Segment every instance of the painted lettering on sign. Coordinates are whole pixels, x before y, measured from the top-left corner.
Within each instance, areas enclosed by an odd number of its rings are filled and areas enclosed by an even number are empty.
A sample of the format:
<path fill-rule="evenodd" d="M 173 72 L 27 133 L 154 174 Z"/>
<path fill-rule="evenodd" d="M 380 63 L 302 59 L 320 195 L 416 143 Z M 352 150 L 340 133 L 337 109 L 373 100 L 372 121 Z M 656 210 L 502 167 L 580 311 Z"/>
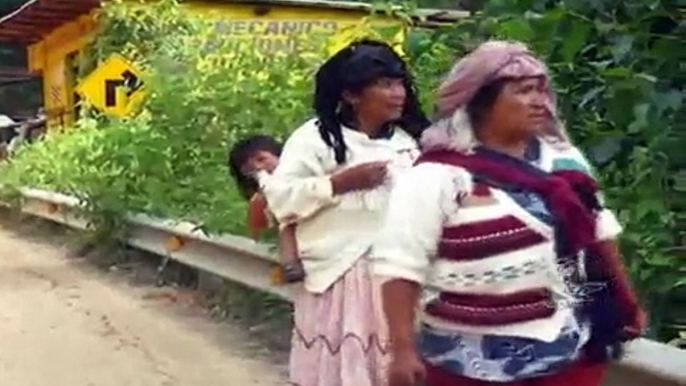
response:
<path fill-rule="evenodd" d="M 216 23 L 216 30 L 221 35 L 236 39 L 236 46 L 241 42 L 251 42 L 252 46 L 260 50 L 270 52 L 291 52 L 296 51 L 302 38 L 309 35 L 331 35 L 339 29 L 339 22 L 335 21 L 301 20 L 273 20 L 269 21 L 253 20 L 223 20 Z"/>
<path fill-rule="evenodd" d="M 254 35 L 274 36 L 293 35 L 317 33 L 334 33 L 338 28 L 338 22 L 334 21 L 300 20 L 286 20 L 270 21 L 248 20 L 225 20 L 217 23 L 217 32 L 228 35 Z"/>

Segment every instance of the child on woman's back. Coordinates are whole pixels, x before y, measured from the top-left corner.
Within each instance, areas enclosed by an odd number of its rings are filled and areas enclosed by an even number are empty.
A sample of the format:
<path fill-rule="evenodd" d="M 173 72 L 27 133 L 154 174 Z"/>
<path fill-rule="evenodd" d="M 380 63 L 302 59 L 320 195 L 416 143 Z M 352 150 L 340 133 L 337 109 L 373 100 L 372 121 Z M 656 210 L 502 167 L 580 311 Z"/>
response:
<path fill-rule="evenodd" d="M 252 238 L 257 239 L 261 231 L 268 229 L 274 224 L 267 210 L 266 200 L 260 191 L 266 176 L 272 173 L 277 167 L 282 146 L 272 137 L 261 135 L 255 135 L 239 141 L 232 149 L 229 156 L 229 165 L 231 173 L 244 197 L 249 200 L 248 217 L 248 227 Z M 289 283 L 301 281 L 304 277 L 304 271 L 298 255 L 297 244 L 295 232 L 295 224 L 286 224 L 279 229 L 279 254 L 283 277 L 284 281 Z"/>

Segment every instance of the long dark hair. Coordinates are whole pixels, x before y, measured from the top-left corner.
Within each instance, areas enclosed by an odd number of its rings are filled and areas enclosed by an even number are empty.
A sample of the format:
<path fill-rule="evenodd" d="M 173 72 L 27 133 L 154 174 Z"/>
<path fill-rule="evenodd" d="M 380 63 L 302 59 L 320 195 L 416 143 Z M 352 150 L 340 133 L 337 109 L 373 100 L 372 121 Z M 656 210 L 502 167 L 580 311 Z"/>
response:
<path fill-rule="evenodd" d="M 345 163 L 347 149 L 343 136 L 341 125 L 341 113 L 349 111 L 350 107 L 343 102 L 343 93 L 346 91 L 358 93 L 381 78 L 402 78 L 406 91 L 406 99 L 401 118 L 394 123 L 418 141 L 422 132 L 430 123 L 422 111 L 412 79 L 405 63 L 399 55 L 389 46 L 382 42 L 364 39 L 353 43 L 337 53 L 321 66 L 317 72 L 314 99 L 314 109 L 318 119 L 319 132 L 324 142 L 333 149 L 337 164 Z"/>
<path fill-rule="evenodd" d="M 244 174 L 241 170 L 243 165 L 258 151 L 265 151 L 273 154 L 279 158 L 282 151 L 282 144 L 272 137 L 265 135 L 253 135 L 239 141 L 234 145 L 229 153 L 228 160 L 228 164 L 231 176 L 234 179 L 243 198 L 248 199 L 259 190 L 258 182 L 251 176 Z"/>

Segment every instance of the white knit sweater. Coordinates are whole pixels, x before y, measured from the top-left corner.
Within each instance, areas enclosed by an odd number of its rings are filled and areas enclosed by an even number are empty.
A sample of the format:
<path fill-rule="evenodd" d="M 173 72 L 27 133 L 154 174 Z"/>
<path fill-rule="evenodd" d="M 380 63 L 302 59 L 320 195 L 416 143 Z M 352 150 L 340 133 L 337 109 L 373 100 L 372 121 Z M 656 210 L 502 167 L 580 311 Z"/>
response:
<path fill-rule="evenodd" d="M 322 293 L 341 277 L 356 261 L 367 253 L 384 218 L 390 188 L 399 171 L 410 168 L 419 153 L 416 142 L 403 130 L 395 130 L 390 139 L 371 139 L 363 133 L 343 127 L 343 136 L 348 149 L 346 164 L 337 166 L 332 149 L 325 144 L 320 135 L 314 118 L 296 130 L 287 141 L 281 156 L 279 165 L 272 175 L 260 180 L 270 209 L 280 224 L 296 221 L 298 247 L 306 272 L 305 286 L 308 291 Z M 390 177 L 385 184 L 373 190 L 349 193 L 338 196 L 333 195 L 330 179 L 331 175 L 341 169 L 362 163 L 383 160 L 390 161 Z"/>
<path fill-rule="evenodd" d="M 388 278 L 400 278 L 419 283 L 431 289 L 456 293 L 468 293 L 492 295 L 503 294 L 543 287 L 549 289 L 561 305 L 551 317 L 508 325 L 490 326 L 463 325 L 426 315 L 422 317 L 423 322 L 438 328 L 466 333 L 517 336 L 549 341 L 557 337 L 574 310 L 563 304 L 574 299 L 556 262 L 554 230 L 548 224 L 540 220 L 521 207 L 504 191 L 492 188 L 488 203 L 474 199 L 468 206 L 465 199 L 458 205 L 458 197 L 467 197 L 472 191 L 472 180 L 468 170 L 448 165 L 427 163 L 418 165 L 405 173 L 398 180 L 391 196 L 386 220 L 373 249 L 372 257 L 375 274 Z M 542 236 L 543 242 L 520 249 L 506 252 L 479 259 L 457 261 L 437 258 L 437 249 L 443 228 L 497 219 L 506 216 L 514 217 L 531 230 Z M 550 170 L 557 164 L 571 162 L 588 169 L 586 161 L 576 149 L 561 152 L 543 144 L 539 168 Z M 621 232 L 621 228 L 611 211 L 605 209 L 599 215 L 597 233 L 598 239 L 612 239 Z"/>

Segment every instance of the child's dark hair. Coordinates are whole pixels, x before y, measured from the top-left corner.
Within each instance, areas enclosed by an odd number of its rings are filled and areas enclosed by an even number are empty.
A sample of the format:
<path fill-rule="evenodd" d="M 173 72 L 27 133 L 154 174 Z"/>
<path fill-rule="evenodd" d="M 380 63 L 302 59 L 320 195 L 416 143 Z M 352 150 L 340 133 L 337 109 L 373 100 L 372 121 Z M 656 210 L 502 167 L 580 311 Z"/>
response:
<path fill-rule="evenodd" d="M 253 135 L 237 142 L 230 151 L 228 159 L 228 164 L 230 171 L 232 177 L 238 185 L 239 191 L 244 198 L 248 199 L 259 190 L 258 182 L 251 176 L 245 175 L 241 170 L 243 165 L 258 151 L 265 151 L 273 154 L 277 157 L 281 155 L 282 148 L 282 144 L 272 137 L 264 135 Z"/>
<path fill-rule="evenodd" d="M 350 106 L 345 105 L 343 99 L 344 91 L 357 93 L 381 78 L 402 78 L 406 91 L 406 100 L 401 119 L 395 123 L 414 138 L 418 140 L 424 130 L 430 123 L 421 108 L 412 79 L 405 63 L 399 55 L 389 46 L 382 42 L 370 40 L 360 40 L 350 45 L 337 53 L 320 67 L 316 75 L 316 82 L 314 100 L 314 110 L 317 115 L 320 135 L 326 144 L 333 149 L 337 164 L 345 163 L 347 148 L 343 137 L 340 120 L 350 113 Z"/>

